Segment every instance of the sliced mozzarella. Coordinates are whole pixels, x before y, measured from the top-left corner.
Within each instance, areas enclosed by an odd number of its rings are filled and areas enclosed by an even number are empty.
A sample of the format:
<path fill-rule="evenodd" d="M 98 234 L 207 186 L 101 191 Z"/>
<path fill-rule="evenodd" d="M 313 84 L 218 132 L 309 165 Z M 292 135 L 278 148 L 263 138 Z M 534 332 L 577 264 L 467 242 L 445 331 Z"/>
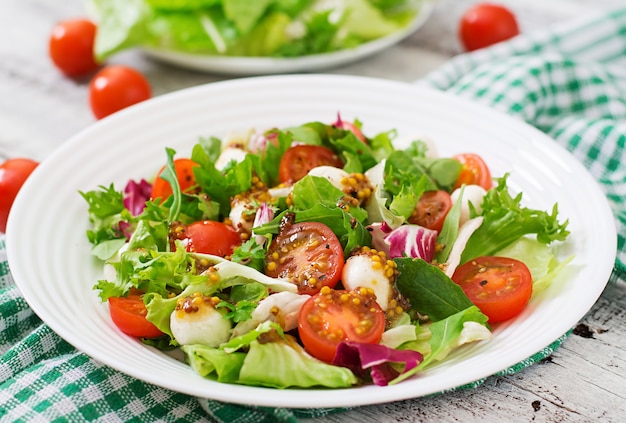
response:
<path fill-rule="evenodd" d="M 246 150 L 248 147 L 252 138 L 255 134 L 255 130 L 250 128 L 246 130 L 232 131 L 221 141 L 225 149 L 232 148 L 237 148 Z"/>
<path fill-rule="evenodd" d="M 392 293 L 392 285 L 389 279 L 385 274 L 383 266 L 380 269 L 374 268 L 374 264 L 368 255 L 356 255 L 349 258 L 344 265 L 342 272 L 342 283 L 347 290 L 354 290 L 359 287 L 366 288 L 370 288 L 375 292 L 377 302 L 384 312 L 387 310 L 390 297 Z"/>
<path fill-rule="evenodd" d="M 241 148 L 233 147 L 228 148 L 224 149 L 216 161 L 215 166 L 218 170 L 222 170 L 232 161 L 240 162 L 243 161 L 248 153 Z"/>
<path fill-rule="evenodd" d="M 481 215 L 466 222 L 459 228 L 459 232 L 450 252 L 445 272 L 447 276 L 452 277 L 453 274 L 460 262 L 461 255 L 469 239 L 474 232 L 482 223 L 484 219 Z"/>
<path fill-rule="evenodd" d="M 319 166 L 314 168 L 309 171 L 308 175 L 326 178 L 330 182 L 336 187 L 341 190 L 343 190 L 342 180 L 350 175 L 342 169 L 331 166 Z"/>
<path fill-rule="evenodd" d="M 284 331 L 289 331 L 295 329 L 298 325 L 298 315 L 301 307 L 310 296 L 308 295 L 301 295 L 289 292 L 280 292 L 271 295 L 262 300 L 251 314 L 251 318 L 237 325 L 234 330 L 232 336 L 238 336 L 248 332 L 254 329 L 261 323 L 268 321 L 276 322 L 282 327 Z"/>
<path fill-rule="evenodd" d="M 231 320 L 226 318 L 211 305 L 202 301 L 197 301 L 197 311 L 189 312 L 182 310 L 175 310 L 170 317 L 170 328 L 175 339 L 181 345 L 196 344 L 200 344 L 215 348 L 221 344 L 229 340 L 231 332 Z"/>
<path fill-rule="evenodd" d="M 482 211 L 481 206 L 483 198 L 486 193 L 485 189 L 478 185 L 465 185 L 463 192 L 459 225 L 462 225 L 469 220 L 470 212 L 469 203 L 471 202 L 478 214 Z M 452 192 L 451 197 L 453 204 L 459 201 L 460 194 L 462 188 L 458 188 Z"/>

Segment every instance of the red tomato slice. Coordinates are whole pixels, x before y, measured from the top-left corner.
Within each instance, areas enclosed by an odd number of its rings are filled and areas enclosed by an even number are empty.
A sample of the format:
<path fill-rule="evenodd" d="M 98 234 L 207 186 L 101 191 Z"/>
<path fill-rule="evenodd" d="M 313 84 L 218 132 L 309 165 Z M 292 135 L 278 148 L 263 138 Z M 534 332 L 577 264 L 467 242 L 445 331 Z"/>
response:
<path fill-rule="evenodd" d="M 96 70 L 99 66 L 94 57 L 94 45 L 97 29 L 96 25 L 92 21 L 85 19 L 70 19 L 58 23 L 54 26 L 49 39 L 49 54 L 52 61 L 58 69 L 62 71 L 66 76 L 73 77 L 77 77 L 86 75 Z"/>
<path fill-rule="evenodd" d="M 89 85 L 89 99 L 91 108 L 94 115 L 97 119 L 101 119 L 120 110 L 150 98 L 152 93 L 150 85 L 148 81 L 141 73 L 130 67 L 119 65 L 109 65 L 101 70 L 94 76 Z"/>
<path fill-rule="evenodd" d="M 120 330 L 126 334 L 134 337 L 149 338 L 159 337 L 164 334 L 155 325 L 146 319 L 147 311 L 146 307 L 140 295 L 130 295 L 126 297 L 111 297 L 108 299 L 110 315 L 113 321 Z"/>
<path fill-rule="evenodd" d="M 193 170 L 193 168 L 200 165 L 188 158 L 180 158 L 174 160 L 174 166 L 179 184 L 182 192 L 185 192 L 197 184 Z M 171 187 L 168 181 L 160 177 L 166 167 L 164 165 L 159 171 L 152 185 L 151 197 L 152 201 L 160 197 L 163 201 L 173 194 Z"/>
<path fill-rule="evenodd" d="M 452 276 L 452 280 L 460 286 L 472 302 L 488 317 L 490 323 L 502 322 L 518 315 L 524 309 L 532 294 L 532 277 L 527 265 L 515 259 L 502 257 L 483 256 L 472 260 L 458 267 Z"/>
<path fill-rule="evenodd" d="M 485 3 L 481 3 L 473 6 L 464 13 L 461 19 L 459 27 L 459 36 L 462 43 L 467 51 L 471 51 L 489 46 L 496 43 L 509 39 L 519 34 L 519 29 L 517 21 L 514 14 L 508 9 L 501 5 Z"/>
<path fill-rule="evenodd" d="M 179 238 L 182 239 L 187 239 L 187 251 L 215 255 L 223 257 L 232 255 L 235 248 L 241 244 L 241 237 L 232 227 L 217 221 L 206 220 L 196 222 L 189 224 Z"/>
<path fill-rule="evenodd" d="M 38 165 L 38 162 L 24 158 L 14 158 L 6 161 L 0 165 L 0 232 L 4 233 L 6 230 L 6 226 L 9 213 L 16 196 L 26 180 Z"/>
<path fill-rule="evenodd" d="M 488 191 L 493 185 L 489 168 L 483 159 L 479 155 L 472 153 L 464 153 L 456 155 L 453 157 L 463 165 L 459 176 L 452 189 L 460 188 L 463 184 L 468 185 L 478 185 Z"/>
<path fill-rule="evenodd" d="M 338 155 L 328 148 L 322 146 L 308 145 L 298 145 L 290 148 L 286 151 L 281 160 L 279 167 L 279 181 L 286 183 L 294 183 L 306 176 L 310 170 L 316 167 L 325 165 L 334 167 L 343 168 L 344 164 Z"/>
<path fill-rule="evenodd" d="M 340 279 L 344 261 L 343 249 L 337 237 L 328 226 L 318 222 L 303 222 L 287 226 L 274 238 L 268 249 L 266 256 L 266 262 L 265 273 L 270 276 L 284 278 L 289 280 L 298 286 L 299 293 L 312 295 L 318 292 L 323 286 L 334 287 Z"/>
<path fill-rule="evenodd" d="M 452 205 L 452 201 L 450 195 L 445 191 L 439 189 L 434 191 L 427 191 L 422 194 L 418 201 L 412 214 L 408 219 L 409 223 L 415 224 L 440 232 L 443 226 L 446 217 Z"/>
<path fill-rule="evenodd" d="M 298 333 L 305 348 L 311 355 L 325 362 L 332 362 L 339 344 L 343 341 L 350 341 L 364 343 L 379 343 L 385 328 L 385 317 L 384 313 L 376 301 L 373 292 L 367 293 L 355 291 L 335 290 L 328 288 L 324 288 L 317 294 L 308 299 L 303 305 L 300 311 L 298 321 Z"/>

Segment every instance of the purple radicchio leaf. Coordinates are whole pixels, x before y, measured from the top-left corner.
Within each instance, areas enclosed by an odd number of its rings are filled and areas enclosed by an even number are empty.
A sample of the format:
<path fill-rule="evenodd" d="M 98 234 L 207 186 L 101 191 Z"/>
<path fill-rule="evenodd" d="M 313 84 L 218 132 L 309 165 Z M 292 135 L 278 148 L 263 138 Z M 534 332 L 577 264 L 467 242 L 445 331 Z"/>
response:
<path fill-rule="evenodd" d="M 392 228 L 384 221 L 374 223 L 368 226 L 367 229 L 370 233 L 372 237 L 372 246 L 379 251 L 382 251 L 388 254 L 389 252 L 389 244 L 385 242 L 385 238 L 388 234 L 392 232 Z"/>
<path fill-rule="evenodd" d="M 414 368 L 423 361 L 423 355 L 417 351 L 409 350 L 401 350 L 393 349 L 381 344 L 374 344 L 344 341 L 339 344 L 334 358 L 332 364 L 348 368 L 356 375 L 362 378 L 367 376 L 369 370 L 369 375 L 374 383 L 379 386 L 386 386 L 389 382 L 402 374 L 390 364 L 397 363 L 404 364 L 404 373 Z"/>
<path fill-rule="evenodd" d="M 133 180 L 129 180 L 124 190 L 124 197 L 123 201 L 124 205 L 130 212 L 134 216 L 140 215 L 145 206 L 146 201 L 150 199 L 152 184 L 143 179 L 138 183 Z"/>
<path fill-rule="evenodd" d="M 401 257 L 420 258 L 428 262 L 432 262 L 435 254 L 436 245 L 437 231 L 432 230 L 418 225 L 407 224 L 396 228 L 384 237 L 384 242 L 389 245 L 388 257 L 392 258 Z"/>
<path fill-rule="evenodd" d="M 133 232 L 132 227 L 130 223 L 125 221 L 119 221 L 118 224 L 118 231 L 129 241 L 131 237 Z"/>

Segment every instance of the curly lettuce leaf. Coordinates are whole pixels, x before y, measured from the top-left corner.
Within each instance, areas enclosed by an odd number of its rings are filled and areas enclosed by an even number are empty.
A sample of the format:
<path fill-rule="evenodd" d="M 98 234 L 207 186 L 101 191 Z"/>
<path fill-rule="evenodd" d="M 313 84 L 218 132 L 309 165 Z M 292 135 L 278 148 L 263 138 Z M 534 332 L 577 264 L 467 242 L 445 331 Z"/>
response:
<path fill-rule="evenodd" d="M 498 185 L 488 191 L 483 200 L 481 216 L 485 217 L 480 227 L 471 235 L 461 256 L 461 264 L 480 256 L 491 256 L 525 235 L 535 235 L 539 243 L 548 244 L 554 241 L 564 241 L 570 233 L 567 229 L 568 221 L 561 223 L 558 218 L 558 205 L 554 204 L 551 212 L 526 208 L 521 205 L 522 192 L 512 198 L 506 183 L 508 174 L 498 180 Z"/>

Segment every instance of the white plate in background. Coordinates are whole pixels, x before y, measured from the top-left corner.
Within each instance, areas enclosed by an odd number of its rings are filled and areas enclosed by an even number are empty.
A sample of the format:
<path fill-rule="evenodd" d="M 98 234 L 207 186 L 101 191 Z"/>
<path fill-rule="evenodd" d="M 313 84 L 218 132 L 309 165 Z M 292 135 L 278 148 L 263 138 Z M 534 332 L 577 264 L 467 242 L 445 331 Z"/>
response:
<path fill-rule="evenodd" d="M 367 42 L 351 49 L 346 49 L 333 52 L 290 58 L 275 57 L 243 57 L 208 55 L 186 53 L 170 50 L 151 48 L 143 48 L 142 50 L 147 56 L 165 63 L 188 69 L 206 72 L 229 75 L 252 75 L 273 74 L 297 72 L 315 72 L 340 66 L 360 60 L 380 52 L 396 44 L 412 34 L 425 23 L 433 11 L 434 5 L 430 0 L 424 0 L 420 6 L 419 12 L 408 26 L 398 31 L 381 38 Z"/>

